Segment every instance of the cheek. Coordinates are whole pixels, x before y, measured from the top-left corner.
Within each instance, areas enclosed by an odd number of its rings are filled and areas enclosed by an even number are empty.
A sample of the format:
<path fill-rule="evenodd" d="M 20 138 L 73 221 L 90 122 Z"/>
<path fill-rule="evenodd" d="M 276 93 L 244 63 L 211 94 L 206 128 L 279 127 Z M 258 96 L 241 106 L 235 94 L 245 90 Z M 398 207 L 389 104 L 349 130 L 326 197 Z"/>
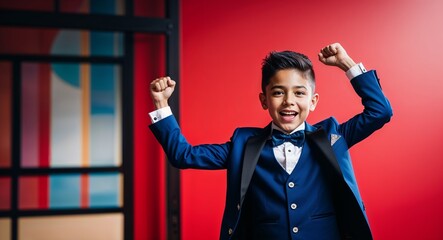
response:
<path fill-rule="evenodd" d="M 270 113 L 274 113 L 276 110 L 275 106 L 273 106 L 272 103 L 270 103 L 271 105 L 268 105 L 268 109 Z"/>
<path fill-rule="evenodd" d="M 315 108 L 315 106 L 309 103 L 306 103 L 302 105 L 299 105 L 299 107 L 302 112 L 307 112 L 305 113 L 313 111 Z"/>
<path fill-rule="evenodd" d="M 310 102 L 306 101 L 300 101 L 298 105 L 300 109 L 300 110 L 305 111 L 311 110 L 310 109 L 311 106 Z"/>
<path fill-rule="evenodd" d="M 267 101 L 267 105 L 270 110 L 272 110 L 270 109 L 274 110 L 278 108 L 278 104 L 277 101 Z"/>

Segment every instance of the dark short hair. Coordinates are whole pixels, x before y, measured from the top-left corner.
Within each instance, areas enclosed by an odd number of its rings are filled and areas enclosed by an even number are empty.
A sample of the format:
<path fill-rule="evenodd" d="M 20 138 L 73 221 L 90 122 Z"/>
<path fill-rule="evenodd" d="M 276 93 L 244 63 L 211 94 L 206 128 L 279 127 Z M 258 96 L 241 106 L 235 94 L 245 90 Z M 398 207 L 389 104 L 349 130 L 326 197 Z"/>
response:
<path fill-rule="evenodd" d="M 302 72 L 303 76 L 307 78 L 309 81 L 313 92 L 315 92 L 315 75 L 312 64 L 308 57 L 303 54 L 292 51 L 283 51 L 279 52 L 273 51 L 268 54 L 263 60 L 262 65 L 262 82 L 261 87 L 264 94 L 266 87 L 269 83 L 271 78 L 275 75 L 277 71 L 287 69 L 296 69 Z"/>

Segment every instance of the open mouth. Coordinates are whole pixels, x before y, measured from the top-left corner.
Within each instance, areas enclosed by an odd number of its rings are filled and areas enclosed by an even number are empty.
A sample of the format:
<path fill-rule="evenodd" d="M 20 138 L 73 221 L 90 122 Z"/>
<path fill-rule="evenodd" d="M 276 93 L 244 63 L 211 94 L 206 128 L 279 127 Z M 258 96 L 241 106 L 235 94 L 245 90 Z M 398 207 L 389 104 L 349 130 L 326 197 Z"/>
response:
<path fill-rule="evenodd" d="M 298 112 L 290 110 L 282 110 L 284 111 L 280 111 L 279 113 L 282 118 L 282 119 L 287 121 L 291 120 L 297 116 L 298 114 Z"/>

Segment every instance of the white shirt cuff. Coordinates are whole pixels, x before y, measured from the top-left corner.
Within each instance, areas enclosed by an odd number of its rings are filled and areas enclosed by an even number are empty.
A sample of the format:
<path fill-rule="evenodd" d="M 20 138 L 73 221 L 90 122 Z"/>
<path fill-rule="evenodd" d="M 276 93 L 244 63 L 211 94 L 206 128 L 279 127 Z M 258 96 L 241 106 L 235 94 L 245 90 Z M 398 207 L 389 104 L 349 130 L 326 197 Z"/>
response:
<path fill-rule="evenodd" d="M 167 117 L 172 115 L 172 111 L 170 107 L 169 106 L 167 107 L 161 108 L 151 112 L 149 114 L 152 123 L 155 123 Z"/>
<path fill-rule="evenodd" d="M 368 72 L 367 71 L 363 65 L 362 63 L 358 63 L 349 69 L 346 73 L 347 78 L 350 80 L 351 80 L 356 77 L 366 72 Z"/>

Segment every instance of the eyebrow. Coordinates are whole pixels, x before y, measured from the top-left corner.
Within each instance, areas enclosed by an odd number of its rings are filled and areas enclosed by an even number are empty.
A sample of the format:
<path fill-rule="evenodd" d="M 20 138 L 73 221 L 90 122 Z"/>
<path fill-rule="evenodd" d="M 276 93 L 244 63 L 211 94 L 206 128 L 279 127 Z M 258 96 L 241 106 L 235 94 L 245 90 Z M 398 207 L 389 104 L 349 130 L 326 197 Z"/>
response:
<path fill-rule="evenodd" d="M 271 90 L 278 88 L 279 89 L 285 89 L 285 87 L 281 85 L 276 85 L 272 87 Z M 307 87 L 306 87 L 302 85 L 297 85 L 299 86 L 292 87 L 298 89 L 302 88 L 306 90 L 307 90 Z"/>

